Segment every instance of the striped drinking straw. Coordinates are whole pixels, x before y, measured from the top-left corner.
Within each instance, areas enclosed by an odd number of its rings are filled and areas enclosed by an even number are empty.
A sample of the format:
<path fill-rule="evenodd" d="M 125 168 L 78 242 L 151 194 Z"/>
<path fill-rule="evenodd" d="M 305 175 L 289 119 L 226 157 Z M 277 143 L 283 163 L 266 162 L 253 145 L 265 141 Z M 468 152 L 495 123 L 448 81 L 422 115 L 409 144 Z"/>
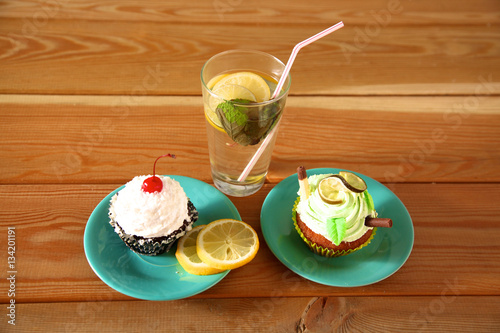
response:
<path fill-rule="evenodd" d="M 283 72 L 274 92 L 271 98 L 272 99 L 276 98 L 281 90 L 283 86 L 294 61 L 300 49 L 325 36 L 343 27 L 344 25 L 342 21 L 322 31 L 315 35 L 308 38 L 303 41 L 296 44 L 292 51 L 288 61 Z M 261 147 L 259 148 L 251 159 L 237 180 L 240 182 L 244 181 L 248 176 L 250 172 L 253 168 L 268 145 L 276 131 L 278 127 L 279 121 L 274 128 L 267 136 L 262 143 Z"/>

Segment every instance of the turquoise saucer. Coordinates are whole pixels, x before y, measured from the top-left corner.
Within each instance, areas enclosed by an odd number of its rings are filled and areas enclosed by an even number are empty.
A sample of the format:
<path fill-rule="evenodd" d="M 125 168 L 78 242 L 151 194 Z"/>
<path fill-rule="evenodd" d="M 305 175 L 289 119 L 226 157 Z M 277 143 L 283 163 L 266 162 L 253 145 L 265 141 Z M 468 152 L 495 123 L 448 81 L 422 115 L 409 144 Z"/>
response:
<path fill-rule="evenodd" d="M 180 265 L 175 257 L 176 245 L 168 252 L 158 256 L 145 256 L 137 254 L 130 250 L 109 225 L 108 210 L 111 197 L 123 187 L 123 186 L 108 194 L 95 208 L 86 225 L 84 236 L 84 247 L 87 260 L 98 277 L 109 286 L 119 292 L 132 297 L 147 300 L 174 300 L 189 297 L 205 291 L 219 282 L 227 275 L 229 271 L 207 276 L 198 276 L 187 273 Z M 199 213 L 199 218 L 194 226 L 207 224 L 212 221 L 224 218 L 241 219 L 237 209 L 225 195 L 210 185 L 199 180 L 182 176 L 168 176 L 179 182 Z"/>
<path fill-rule="evenodd" d="M 298 234 L 294 228 L 292 217 L 292 210 L 299 188 L 298 179 L 296 174 L 289 176 L 272 189 L 266 198 L 261 211 L 261 228 L 266 242 L 273 253 L 285 266 L 302 277 L 321 284 L 339 287 L 354 287 L 372 284 L 380 281 L 390 276 L 400 269 L 409 257 L 413 246 L 414 238 L 414 233 L 412 221 L 406 208 L 399 198 L 384 185 L 362 174 L 357 173 L 366 183 L 369 191 L 373 198 L 376 209 L 380 217 L 391 218 L 393 222 L 393 228 L 378 228 L 375 237 L 369 245 L 355 252 L 345 256 L 332 258 L 326 258 L 312 252 Z M 332 168 L 320 168 L 307 171 L 308 176 L 315 174 L 333 174 L 343 170 Z"/>

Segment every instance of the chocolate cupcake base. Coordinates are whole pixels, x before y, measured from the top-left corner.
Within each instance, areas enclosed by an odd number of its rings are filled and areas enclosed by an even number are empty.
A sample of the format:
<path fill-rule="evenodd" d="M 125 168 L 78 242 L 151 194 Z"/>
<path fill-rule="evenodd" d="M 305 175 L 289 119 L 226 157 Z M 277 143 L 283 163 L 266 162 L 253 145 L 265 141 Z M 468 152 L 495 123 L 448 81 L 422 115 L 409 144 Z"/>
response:
<path fill-rule="evenodd" d="M 159 237 L 144 237 L 136 235 L 127 234 L 122 228 L 117 221 L 110 219 L 110 224 L 125 244 L 134 252 L 142 255 L 155 256 L 167 252 L 176 240 L 184 235 L 186 231 L 188 231 L 192 228 L 192 224 L 198 219 L 198 213 L 191 201 L 188 201 L 188 213 L 190 217 L 190 221 L 186 220 L 184 221 L 182 226 L 168 235 Z"/>

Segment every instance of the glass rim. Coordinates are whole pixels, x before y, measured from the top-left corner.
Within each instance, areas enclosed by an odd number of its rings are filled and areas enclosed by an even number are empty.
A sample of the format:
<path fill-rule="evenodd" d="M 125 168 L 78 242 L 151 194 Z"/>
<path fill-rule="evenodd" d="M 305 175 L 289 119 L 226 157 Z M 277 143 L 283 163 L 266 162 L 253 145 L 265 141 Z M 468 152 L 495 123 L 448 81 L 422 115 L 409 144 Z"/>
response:
<path fill-rule="evenodd" d="M 203 74 L 206 67 L 213 59 L 232 53 L 239 53 L 256 54 L 272 58 L 274 60 L 283 66 L 283 71 L 286 66 L 281 60 L 274 56 L 268 53 L 261 51 L 250 49 L 231 49 L 233 50 L 228 50 L 215 54 L 204 63 L 200 72 L 200 78 L 204 89 L 212 96 L 219 99 L 224 100 L 225 99 L 214 93 L 208 88 L 204 79 L 203 78 Z M 287 79 L 288 84 L 284 85 L 282 89 L 283 92 L 276 97 L 272 99 L 266 101 L 260 102 L 252 102 L 251 104 L 233 103 L 238 106 L 250 106 L 255 107 L 264 106 L 276 102 L 280 100 L 288 94 L 291 84 L 291 74 L 288 72 Z"/>

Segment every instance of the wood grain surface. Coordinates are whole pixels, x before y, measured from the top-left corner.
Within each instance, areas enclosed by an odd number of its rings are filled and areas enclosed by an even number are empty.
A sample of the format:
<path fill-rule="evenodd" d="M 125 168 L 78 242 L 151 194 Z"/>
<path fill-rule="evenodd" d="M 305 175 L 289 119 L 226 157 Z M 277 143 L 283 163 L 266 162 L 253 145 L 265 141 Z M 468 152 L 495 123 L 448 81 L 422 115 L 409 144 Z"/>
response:
<path fill-rule="evenodd" d="M 320 297 L 213 299 L 209 300 L 191 299 L 168 302 L 104 302 L 32 304 L 20 304 L 20 311 L 26 314 L 19 323 L 25 327 L 32 327 L 33 332 L 71 332 L 84 330 L 89 327 L 100 327 L 102 332 L 113 332 L 124 327 L 129 331 L 161 331 L 167 329 L 186 332 L 206 332 L 207 328 L 219 332 L 330 332 L 345 331 L 380 332 L 388 330 L 387 322 L 393 331 L 416 332 L 428 331 L 451 332 L 494 332 L 500 324 L 497 308 L 500 307 L 500 297 L 479 297 L 457 296 L 448 290 L 445 294 L 437 296 L 395 297 L 374 298 L 370 297 Z M 478 314 L 474 309 L 484 307 L 485 303 L 489 304 L 480 315 L 481 320 L 477 322 Z M 125 312 L 128 316 L 118 316 Z M 199 325 L 201 321 L 207 325 Z"/>
<path fill-rule="evenodd" d="M 454 8 L 454 1 L 434 2 L 414 2 L 406 0 L 375 1 L 355 7 L 348 1 L 332 4 L 319 0 L 312 3 L 278 1 L 271 5 L 222 0 L 194 2 L 189 10 L 182 3 L 136 2 L 127 3 L 110 1 L 91 4 L 81 1 L 71 2 L 61 0 L 53 2 L 39 1 L 4 1 L 0 28 L 1 90 L 6 93 L 69 94 L 95 94 L 200 95 L 199 74 L 202 64 L 214 54 L 231 48 L 251 48 L 271 53 L 286 62 L 294 44 L 341 20 L 347 25 L 344 29 L 305 48 L 297 58 L 292 70 L 293 83 L 291 95 L 428 95 L 473 94 L 482 80 L 486 80 L 497 94 L 500 88 L 496 79 L 500 74 L 498 65 L 500 29 L 499 4 L 493 0 L 464 4 L 460 11 Z"/>
<path fill-rule="evenodd" d="M 296 0 L 279 0 L 268 2 L 260 0 L 249 3 L 237 0 L 231 1 L 211 1 L 193 0 L 189 9 L 183 3 L 173 2 L 141 1 L 143 2 L 108 0 L 91 3 L 81 0 L 68 1 L 62 0 L 51 2 L 44 0 L 3 0 L 0 17 L 9 18 L 38 17 L 37 12 L 45 12 L 49 18 L 72 19 L 78 18 L 96 21 L 118 20 L 125 21 L 169 22 L 196 23 L 204 22 L 213 23 L 250 23 L 301 24 L 321 23 L 330 24 L 335 17 L 360 25 L 374 19 L 386 11 L 392 14 L 390 23 L 396 25 L 456 25 L 463 24 L 480 26 L 499 22 L 498 3 L 494 0 L 480 0 L 473 2 L 461 2 L 459 6 L 453 0 L 445 0 L 438 3 L 431 0 L 424 0 L 417 2 L 403 1 L 372 0 L 369 4 L 361 2 L 353 3 L 348 0 L 338 0 L 335 4 L 319 0 L 314 0 L 307 3 Z M 251 22 L 243 20 L 249 16 L 253 17 Z"/>
<path fill-rule="evenodd" d="M 496 0 L 460 1 L 363 0 L 261 1 L 222 0 L 162 1 L 4 0 L 0 2 L 0 305 L 0 332 L 395 332 L 500 332 L 500 188 L 500 2 Z M 188 299 L 152 302 L 138 300 L 115 291 L 99 279 L 88 264 L 83 247 L 83 236 L 88 218 L 97 204 L 109 193 L 137 175 L 150 173 L 155 157 L 168 152 L 177 154 L 177 160 L 158 165 L 158 173 L 190 176 L 212 184 L 201 95 L 200 70 L 205 61 L 218 52 L 236 48 L 256 49 L 273 54 L 286 63 L 294 44 L 342 20 L 346 27 L 302 49 L 291 70 L 292 84 L 265 185 L 258 193 L 246 198 L 230 198 L 244 220 L 257 230 L 262 245 L 254 261 L 231 272 L 217 285 Z M 386 185 L 401 199 L 411 215 L 415 236 L 413 251 L 403 267 L 385 280 L 367 286 L 352 288 L 329 287 L 308 280 L 292 272 L 275 257 L 263 239 L 259 215 L 266 196 L 281 181 L 294 173 L 300 164 L 308 168 L 333 167 L 357 171 Z M 15 226 L 16 266 L 15 297 L 9 295 L 7 227 Z M 9 304 L 15 299 L 16 326 L 8 324 Z"/>
<path fill-rule="evenodd" d="M 261 30 L 266 39 L 257 39 L 249 35 L 248 27 L 237 24 L 215 28 L 207 24 L 183 25 L 162 22 L 150 24 L 154 30 L 145 31 L 140 23 L 119 22 L 58 21 L 50 22 L 50 31 L 40 30 L 34 38 L 16 34 L 22 20 L 8 18 L 0 25 L 1 45 L 0 58 L 3 64 L 0 87 L 5 93 L 68 94 L 198 95 L 202 92 L 198 76 L 204 61 L 217 53 L 243 45 L 247 48 L 261 50 L 275 55 L 286 63 L 291 50 L 296 43 L 328 27 L 324 24 L 304 27 L 294 25 L 281 27 L 263 26 Z M 417 35 L 413 27 L 386 26 L 373 42 L 360 44 L 353 41 L 354 29 L 346 29 L 323 41 L 304 49 L 293 65 L 291 95 L 444 95 L 473 94 L 483 81 L 488 82 L 492 91 L 499 92 L 500 86 L 494 79 L 500 76 L 497 61 L 500 51 L 496 41 L 500 39 L 500 30 L 492 28 L 484 35 L 484 28 L 471 26 L 461 27 L 420 27 Z M 98 34 L 102 30 L 113 31 L 112 35 Z M 194 37 L 189 39 L 177 37 L 184 34 Z"/>
<path fill-rule="evenodd" d="M 423 181 L 454 182 L 500 181 L 500 149 L 500 98 L 495 96 L 477 97 L 477 108 L 466 108 L 467 97 L 417 97 L 396 99 L 392 97 L 370 97 L 346 99 L 328 98 L 290 98 L 290 106 L 286 108 L 271 162 L 268 180 L 274 184 L 293 173 L 298 165 L 305 164 L 307 168 L 336 167 L 357 171 L 383 182 L 419 182 Z M 149 173 L 155 157 L 168 152 L 176 153 L 179 158 L 158 170 L 165 174 L 195 175 L 203 181 L 211 181 L 205 123 L 200 99 L 196 98 L 183 105 L 176 102 L 147 106 L 129 106 L 125 103 L 114 106 L 61 104 L 0 104 L 4 111 L 0 125 L 0 183 L 124 183 L 136 175 Z M 20 137 L 18 124 L 21 119 L 23 133 Z"/>

